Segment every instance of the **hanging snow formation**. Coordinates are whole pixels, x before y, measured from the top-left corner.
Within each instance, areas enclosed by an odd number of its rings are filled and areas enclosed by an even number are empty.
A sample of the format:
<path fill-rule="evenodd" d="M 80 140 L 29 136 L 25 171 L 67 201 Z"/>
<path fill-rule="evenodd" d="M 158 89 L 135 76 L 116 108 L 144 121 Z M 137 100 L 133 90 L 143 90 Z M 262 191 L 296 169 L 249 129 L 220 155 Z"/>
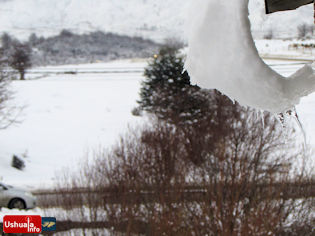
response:
<path fill-rule="evenodd" d="M 300 98 L 309 94 L 315 91 L 315 72 L 311 65 L 306 65 L 290 77 L 286 78 L 280 75 L 263 62 L 259 55 L 254 43 L 250 28 L 250 24 L 248 16 L 248 0 L 194 0 L 194 4 L 193 8 L 195 12 L 193 16 L 189 42 L 189 49 L 186 62 L 186 67 L 191 77 L 192 83 L 196 84 L 204 88 L 216 88 L 234 100 L 238 101 L 240 104 L 276 113 L 284 112 L 292 108 L 299 103 Z"/>

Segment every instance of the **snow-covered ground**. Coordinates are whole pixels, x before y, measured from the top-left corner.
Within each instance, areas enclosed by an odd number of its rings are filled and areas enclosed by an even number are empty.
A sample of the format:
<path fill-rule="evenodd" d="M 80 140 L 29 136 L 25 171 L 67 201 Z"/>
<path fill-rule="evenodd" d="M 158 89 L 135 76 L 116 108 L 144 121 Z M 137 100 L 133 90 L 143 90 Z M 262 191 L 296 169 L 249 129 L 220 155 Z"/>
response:
<path fill-rule="evenodd" d="M 15 92 L 14 104 L 24 108 L 19 118 L 20 122 L 0 132 L 0 175 L 5 183 L 32 188 L 37 187 L 48 187 L 56 171 L 63 167 L 76 168 L 86 153 L 100 146 L 109 147 L 117 140 L 119 134 L 123 134 L 129 124 L 136 123 L 140 119 L 131 115 L 131 111 L 135 106 L 138 98 L 139 84 L 142 78 L 142 72 L 132 72 L 128 73 L 88 74 L 60 74 L 47 76 L 46 78 L 23 81 L 13 81 L 12 88 Z M 104 64 L 95 64 L 75 66 L 70 66 L 73 69 L 103 68 L 105 72 L 110 67 L 110 71 L 116 70 L 144 67 L 145 62 L 126 61 Z M 21 155 L 27 153 L 26 168 L 23 172 L 9 167 L 13 154 Z M 60 66 L 54 70 L 65 70 L 68 66 Z"/>

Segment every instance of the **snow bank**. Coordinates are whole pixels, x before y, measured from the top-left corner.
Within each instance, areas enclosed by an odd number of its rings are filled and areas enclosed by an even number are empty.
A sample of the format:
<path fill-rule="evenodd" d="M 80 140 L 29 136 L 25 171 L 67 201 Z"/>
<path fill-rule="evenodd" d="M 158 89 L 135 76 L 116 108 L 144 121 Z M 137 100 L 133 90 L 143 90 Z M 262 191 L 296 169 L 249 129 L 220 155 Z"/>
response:
<path fill-rule="evenodd" d="M 315 77 L 313 68 L 309 65 L 306 65 L 301 69 L 291 76 L 286 78 L 280 75 L 265 64 L 259 56 L 252 37 L 248 15 L 248 0 L 235 0 L 231 1 L 227 0 L 197 0 L 192 3 L 193 7 L 191 29 L 189 35 L 189 50 L 187 58 L 186 65 L 193 82 L 202 87 L 207 88 L 216 88 L 234 100 L 237 100 L 240 104 L 276 113 L 280 113 L 292 108 L 299 103 L 301 97 L 312 93 L 315 89 Z"/>

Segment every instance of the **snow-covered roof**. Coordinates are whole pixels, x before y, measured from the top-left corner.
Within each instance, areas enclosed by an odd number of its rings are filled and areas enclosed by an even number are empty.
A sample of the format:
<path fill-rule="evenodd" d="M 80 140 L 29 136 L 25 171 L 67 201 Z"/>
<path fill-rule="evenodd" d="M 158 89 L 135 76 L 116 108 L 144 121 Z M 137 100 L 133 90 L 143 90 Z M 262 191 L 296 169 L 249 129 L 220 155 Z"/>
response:
<path fill-rule="evenodd" d="M 267 14 L 279 11 L 292 10 L 293 10 L 301 6 L 312 3 L 315 1 L 313 0 L 265 0 L 266 10 L 266 12 Z"/>

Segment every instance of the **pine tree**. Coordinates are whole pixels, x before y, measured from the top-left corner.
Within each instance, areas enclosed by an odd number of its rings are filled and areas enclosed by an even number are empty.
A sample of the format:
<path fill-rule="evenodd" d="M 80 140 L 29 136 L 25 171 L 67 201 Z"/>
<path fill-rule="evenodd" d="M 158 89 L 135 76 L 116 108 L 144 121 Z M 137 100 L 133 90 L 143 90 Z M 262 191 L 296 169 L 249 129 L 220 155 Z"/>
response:
<path fill-rule="evenodd" d="M 189 75 L 184 69 L 184 61 L 183 56 L 179 55 L 178 50 L 170 47 L 163 47 L 154 57 L 145 70 L 144 75 L 147 78 L 142 82 L 142 86 L 140 92 L 140 99 L 138 102 L 141 110 L 153 113 L 162 119 L 166 119 L 174 115 L 179 115 L 180 107 L 176 106 L 177 100 L 185 96 L 185 92 L 191 87 Z"/>

